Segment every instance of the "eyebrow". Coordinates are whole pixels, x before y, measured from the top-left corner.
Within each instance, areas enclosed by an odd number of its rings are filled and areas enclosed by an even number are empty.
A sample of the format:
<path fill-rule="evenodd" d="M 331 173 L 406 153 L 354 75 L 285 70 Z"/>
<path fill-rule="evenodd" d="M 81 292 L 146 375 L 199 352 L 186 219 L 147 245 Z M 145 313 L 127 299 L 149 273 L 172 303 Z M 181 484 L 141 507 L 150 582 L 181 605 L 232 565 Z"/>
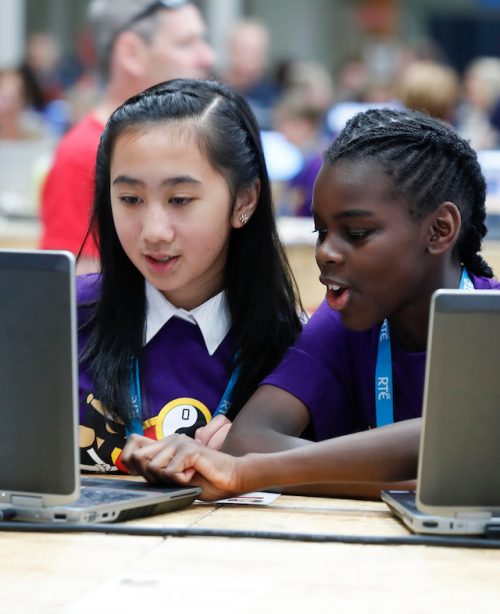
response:
<path fill-rule="evenodd" d="M 165 187 L 176 186 L 182 184 L 191 184 L 200 185 L 201 183 L 200 181 L 188 175 L 182 175 L 169 178 L 162 180 L 160 186 Z M 126 184 L 131 185 L 145 185 L 145 182 L 139 179 L 126 175 L 119 175 L 113 180 L 112 185 Z"/>
<path fill-rule="evenodd" d="M 342 211 L 333 217 L 337 220 L 345 218 L 366 217 L 374 217 L 374 212 L 369 210 L 359 209 L 350 209 L 348 210 Z"/>

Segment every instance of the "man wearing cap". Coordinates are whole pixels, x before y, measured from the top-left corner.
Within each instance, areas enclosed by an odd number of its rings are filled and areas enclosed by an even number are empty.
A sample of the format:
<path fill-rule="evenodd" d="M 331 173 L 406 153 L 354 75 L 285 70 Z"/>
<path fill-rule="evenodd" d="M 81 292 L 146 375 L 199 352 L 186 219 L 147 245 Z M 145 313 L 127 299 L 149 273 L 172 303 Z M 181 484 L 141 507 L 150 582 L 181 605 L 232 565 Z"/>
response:
<path fill-rule="evenodd" d="M 53 163 L 42 190 L 41 205 L 42 236 L 40 245 L 41 249 L 65 249 L 78 254 L 86 235 L 93 196 L 93 182 L 96 153 L 101 133 L 110 113 L 129 97 L 159 82 L 178 77 L 207 78 L 215 60 L 214 53 L 205 39 L 205 27 L 199 11 L 191 2 L 184 0 L 92 0 L 89 9 L 90 24 L 93 31 L 99 72 L 105 84 L 103 95 L 98 105 L 66 134 L 58 145 Z M 82 249 L 78 265 L 78 273 L 98 269 L 98 251 L 90 236 Z"/>

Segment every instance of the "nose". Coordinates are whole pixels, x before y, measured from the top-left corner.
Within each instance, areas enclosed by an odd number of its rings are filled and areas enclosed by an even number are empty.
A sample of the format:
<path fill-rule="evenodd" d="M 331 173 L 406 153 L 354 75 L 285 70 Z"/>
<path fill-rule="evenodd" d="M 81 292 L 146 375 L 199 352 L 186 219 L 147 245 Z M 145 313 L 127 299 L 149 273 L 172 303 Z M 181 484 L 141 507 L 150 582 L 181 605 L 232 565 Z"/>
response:
<path fill-rule="evenodd" d="M 208 70 L 212 69 L 215 64 L 216 56 L 215 52 L 208 42 L 203 39 L 200 43 L 198 57 L 199 66 L 208 71 Z"/>
<path fill-rule="evenodd" d="M 175 230 L 174 223 L 168 211 L 163 208 L 161 204 L 151 204 L 145 208 L 142 224 L 142 237 L 145 242 L 149 244 L 171 243 L 175 237 Z"/>
<path fill-rule="evenodd" d="M 329 264 L 338 265 L 344 263 L 344 253 L 340 248 L 337 241 L 333 238 L 327 235 L 322 241 L 318 240 L 315 253 L 317 265 L 321 268 Z"/>

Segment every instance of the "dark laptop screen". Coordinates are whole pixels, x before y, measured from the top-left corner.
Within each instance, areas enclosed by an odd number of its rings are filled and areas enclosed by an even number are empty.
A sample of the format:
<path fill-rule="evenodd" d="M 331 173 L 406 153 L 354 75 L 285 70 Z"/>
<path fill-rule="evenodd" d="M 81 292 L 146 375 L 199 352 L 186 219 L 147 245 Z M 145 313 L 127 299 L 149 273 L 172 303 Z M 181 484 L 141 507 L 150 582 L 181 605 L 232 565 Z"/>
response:
<path fill-rule="evenodd" d="M 72 378 L 74 343 L 74 305 L 71 274 L 72 260 L 65 254 L 0 252 L 0 489 L 42 493 L 66 494 L 72 492 L 75 486 L 74 439 L 75 435 Z"/>

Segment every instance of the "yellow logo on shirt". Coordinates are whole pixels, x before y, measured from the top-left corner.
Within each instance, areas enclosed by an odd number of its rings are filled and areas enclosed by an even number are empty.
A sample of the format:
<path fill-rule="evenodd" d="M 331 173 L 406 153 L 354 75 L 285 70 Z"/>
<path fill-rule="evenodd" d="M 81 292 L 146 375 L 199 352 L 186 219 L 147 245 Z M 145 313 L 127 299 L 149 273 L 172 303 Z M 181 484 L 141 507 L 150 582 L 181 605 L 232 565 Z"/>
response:
<path fill-rule="evenodd" d="M 196 429 L 206 425 L 211 419 L 211 414 L 207 407 L 201 402 L 195 399 L 189 398 L 179 398 L 171 401 L 162 408 L 157 417 L 153 419 L 155 423 L 155 433 L 158 440 L 174 433 L 186 433 L 192 435 Z M 145 422 L 145 429 L 147 425 Z"/>

